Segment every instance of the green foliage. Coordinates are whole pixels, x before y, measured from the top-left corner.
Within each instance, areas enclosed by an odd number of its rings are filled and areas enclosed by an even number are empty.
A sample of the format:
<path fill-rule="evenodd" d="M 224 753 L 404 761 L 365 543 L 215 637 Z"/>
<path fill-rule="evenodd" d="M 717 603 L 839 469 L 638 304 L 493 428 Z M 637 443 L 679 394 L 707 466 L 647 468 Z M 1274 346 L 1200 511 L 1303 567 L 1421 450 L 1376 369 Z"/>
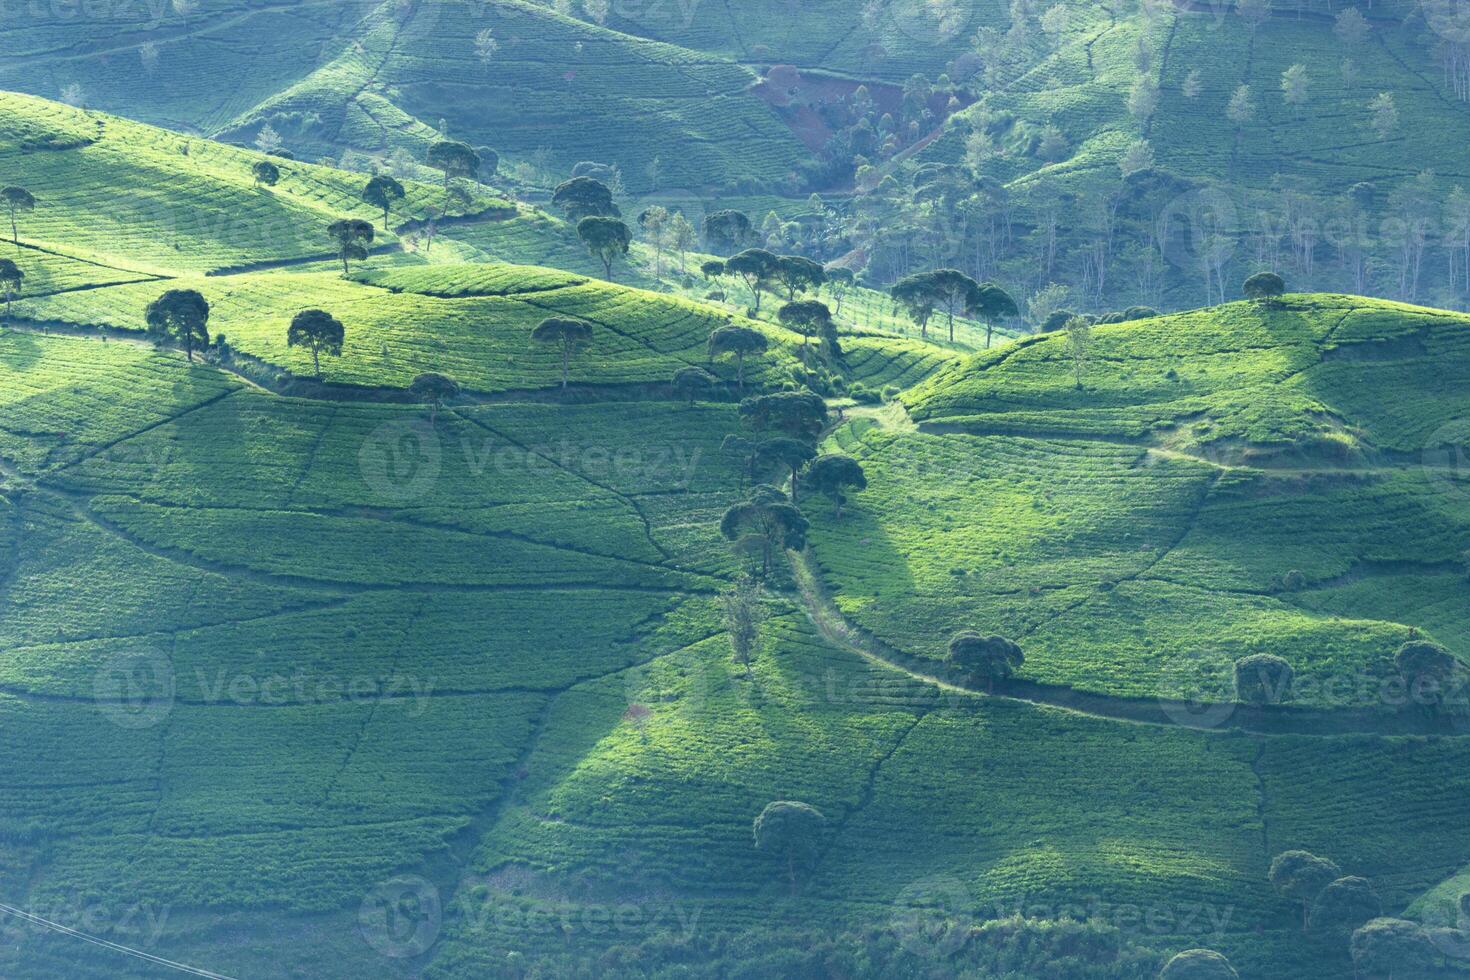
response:
<path fill-rule="evenodd" d="M 1238 974 L 1227 958 L 1213 950 L 1200 948 L 1183 951 L 1177 954 L 1168 961 L 1159 975 L 1160 980 L 1238 980 Z"/>
<path fill-rule="evenodd" d="M 145 312 L 145 320 L 149 335 L 166 342 L 178 343 L 184 347 L 187 358 L 192 361 L 194 346 L 205 347 L 210 342 L 207 330 L 211 307 L 198 291 L 171 289 L 149 304 Z"/>
<path fill-rule="evenodd" d="M 304 347 L 311 351 L 316 377 L 321 378 L 319 355 L 323 353 L 340 358 L 345 334 L 343 323 L 321 309 L 310 309 L 298 313 L 292 320 L 288 330 L 287 343 L 289 347 Z"/>

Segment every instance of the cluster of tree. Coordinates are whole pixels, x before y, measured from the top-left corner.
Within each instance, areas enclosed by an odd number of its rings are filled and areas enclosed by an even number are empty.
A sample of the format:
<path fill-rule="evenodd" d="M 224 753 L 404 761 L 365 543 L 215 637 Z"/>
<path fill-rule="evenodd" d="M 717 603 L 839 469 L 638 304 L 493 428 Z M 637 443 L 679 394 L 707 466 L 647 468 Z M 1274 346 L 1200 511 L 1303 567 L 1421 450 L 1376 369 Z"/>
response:
<path fill-rule="evenodd" d="M 946 268 L 905 276 L 891 287 L 890 294 L 896 307 L 902 309 L 920 330 L 922 337 L 927 338 L 927 326 L 935 311 L 942 310 L 946 313 L 949 341 L 954 342 L 954 317 L 958 313 L 980 320 L 986 327 L 986 348 L 990 347 L 995 323 L 1020 315 L 1016 301 L 1008 292 L 993 283 L 980 283 L 957 269 Z"/>
<path fill-rule="evenodd" d="M 606 279 L 613 280 L 613 262 L 628 255 L 633 239 L 632 232 L 621 218 L 621 211 L 614 202 L 612 190 L 603 182 L 591 176 L 580 175 L 563 182 L 554 189 L 551 201 L 575 227 L 579 238 L 593 256 L 602 262 Z"/>
<path fill-rule="evenodd" d="M 816 446 L 829 415 L 823 398 L 811 392 L 790 391 L 744 398 L 738 409 L 742 424 L 749 434 L 731 434 L 721 448 L 743 460 L 743 472 L 752 483 L 762 475 L 779 476 L 786 482 L 790 493 L 770 484 L 755 484 L 745 499 L 729 507 L 721 519 L 720 531 L 740 555 L 759 560 L 757 576 L 764 578 L 772 572 L 774 555 L 784 550 L 803 550 L 809 523 L 798 507 L 802 485 L 827 497 L 833 504 L 835 517 L 840 520 L 848 492 L 867 488 L 866 476 L 859 462 L 843 454 L 819 454 Z"/>
<path fill-rule="evenodd" d="M 725 276 L 742 281 L 751 294 L 754 314 L 759 314 L 764 294 L 770 292 L 785 296 L 788 302 L 794 302 L 799 294 L 818 290 L 828 282 L 828 272 L 823 266 L 806 257 L 791 255 L 778 255 L 761 248 L 748 248 L 722 262 L 710 261 L 701 265 L 701 272 L 708 280 Z"/>

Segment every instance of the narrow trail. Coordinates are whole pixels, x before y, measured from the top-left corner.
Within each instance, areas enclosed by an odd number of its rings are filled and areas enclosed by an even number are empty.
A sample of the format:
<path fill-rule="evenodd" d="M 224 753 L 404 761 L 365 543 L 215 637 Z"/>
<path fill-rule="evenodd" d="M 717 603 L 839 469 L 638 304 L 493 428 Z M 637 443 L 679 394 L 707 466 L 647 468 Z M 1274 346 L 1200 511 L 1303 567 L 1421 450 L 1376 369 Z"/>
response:
<path fill-rule="evenodd" d="M 1062 710 L 1102 720 L 1222 733 L 1243 732 L 1280 736 L 1332 737 L 1356 734 L 1382 736 L 1431 735 L 1461 737 L 1470 736 L 1470 718 L 1391 714 L 1352 709 L 1276 708 L 1247 705 L 1111 696 L 1017 679 L 997 682 L 993 694 L 974 687 L 949 674 L 941 663 L 902 652 L 848 620 L 825 590 L 811 552 L 791 553 L 791 564 L 803 610 L 822 636 L 835 646 L 928 685 L 955 699 L 955 705 L 981 705 L 985 700 L 1006 701 Z"/>

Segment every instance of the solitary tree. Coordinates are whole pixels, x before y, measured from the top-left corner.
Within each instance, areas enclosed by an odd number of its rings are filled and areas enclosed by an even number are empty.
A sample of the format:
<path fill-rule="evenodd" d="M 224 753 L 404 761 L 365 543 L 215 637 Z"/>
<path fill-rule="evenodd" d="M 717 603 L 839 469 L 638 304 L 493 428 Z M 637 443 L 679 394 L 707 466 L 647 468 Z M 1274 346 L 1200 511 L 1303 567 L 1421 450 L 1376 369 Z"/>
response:
<path fill-rule="evenodd" d="M 723 261 L 717 260 L 708 260 L 700 264 L 700 272 L 706 279 L 712 281 L 719 278 L 725 274 L 725 265 Z"/>
<path fill-rule="evenodd" d="M 1236 698 L 1240 702 L 1259 705 L 1284 703 L 1290 699 L 1294 673 L 1293 668 L 1282 658 L 1268 654 L 1255 654 L 1236 660 L 1234 667 L 1234 682 Z"/>
<path fill-rule="evenodd" d="M 1284 279 L 1278 274 L 1270 272 L 1262 272 L 1253 275 L 1246 279 L 1242 287 L 1245 297 L 1264 306 L 1274 305 L 1285 292 L 1286 286 Z"/>
<path fill-rule="evenodd" d="M 1308 95 L 1308 76 L 1306 66 L 1298 63 L 1289 67 L 1281 76 L 1281 87 L 1284 101 L 1291 107 L 1296 118 L 1300 119 L 1302 106 L 1306 103 Z"/>
<path fill-rule="evenodd" d="M 744 282 L 752 294 L 755 312 L 759 313 L 763 290 L 773 281 L 778 265 L 778 257 L 765 249 L 753 248 L 741 252 L 729 258 L 725 264 L 726 274 L 738 277 Z"/>
<path fill-rule="evenodd" d="M 750 220 L 744 213 L 733 210 L 721 210 L 708 214 L 703 223 L 703 233 L 708 248 L 715 253 L 730 254 L 742 248 L 749 238 L 752 226 Z"/>
<path fill-rule="evenodd" d="M 828 291 L 835 302 L 834 315 L 840 315 L 842 304 L 847 294 L 854 286 L 856 278 L 854 272 L 849 268 L 837 266 L 826 269 Z"/>
<path fill-rule="evenodd" d="M 944 268 L 919 276 L 927 285 L 929 297 L 936 306 L 946 313 L 949 341 L 954 341 L 954 316 L 973 304 L 979 285 L 974 279 L 959 270 Z"/>
<path fill-rule="evenodd" d="M 922 273 L 905 276 L 890 288 L 890 295 L 896 306 L 903 310 L 921 331 L 921 337 L 927 338 L 927 323 L 932 316 L 938 302 L 938 298 L 933 278 L 930 274 Z"/>
<path fill-rule="evenodd" d="M 369 222 L 354 218 L 344 218 L 332 223 L 327 231 L 336 241 L 338 250 L 337 254 L 343 265 L 345 277 L 350 272 L 349 260 L 365 261 L 369 255 L 369 246 L 373 243 L 375 236 L 374 228 Z"/>
<path fill-rule="evenodd" d="M 1024 664 L 1024 655 L 1019 645 L 1008 639 L 998 636 L 982 636 L 978 633 L 967 631 L 954 636 L 949 643 L 945 663 L 965 674 L 972 684 L 984 679 L 989 690 L 993 693 L 995 681 L 1009 678 Z"/>
<path fill-rule="evenodd" d="M 999 320 L 1019 316 L 1019 308 L 1014 298 L 1004 289 L 992 283 L 985 283 L 979 285 L 970 295 L 967 303 L 970 313 L 984 323 L 986 328 L 986 349 L 990 347 L 994 324 Z"/>
<path fill-rule="evenodd" d="M 695 366 L 689 366 L 678 370 L 673 377 L 673 386 L 676 392 L 687 399 L 688 406 L 692 408 L 696 398 L 700 393 L 709 391 L 715 383 L 713 376 L 703 369 Z"/>
<path fill-rule="evenodd" d="M 166 342 L 177 342 L 185 348 L 187 360 L 192 361 L 192 352 L 195 346 L 206 347 L 209 342 L 207 330 L 210 308 L 202 295 L 195 290 L 170 290 L 148 305 L 145 312 L 145 321 L 149 334 Z"/>
<path fill-rule="evenodd" d="M 1381 900 L 1368 880 L 1362 877 L 1350 876 L 1337 879 L 1328 885 L 1318 894 L 1311 907 L 1310 924 L 1313 930 L 1345 937 L 1382 913 Z"/>
<path fill-rule="evenodd" d="M 638 217 L 638 224 L 648 243 L 654 248 L 656 260 L 655 277 L 662 277 L 662 258 L 663 252 L 668 243 L 669 226 L 671 217 L 667 209 L 660 205 L 654 205 L 644 210 Z"/>
<path fill-rule="evenodd" d="M 777 801 L 768 804 L 754 820 L 753 831 L 756 850 L 781 858 L 785 863 L 792 893 L 796 890 L 797 870 L 812 865 L 818 856 L 825 818 L 821 811 L 806 803 L 791 801 Z"/>
<path fill-rule="evenodd" d="M 361 196 L 364 202 L 381 210 L 383 214 L 383 227 L 386 232 L 389 226 L 389 219 L 391 208 L 395 202 L 402 200 L 406 196 L 402 184 L 392 177 L 384 174 L 379 174 L 372 177 L 363 189 Z"/>
<path fill-rule="evenodd" d="M 679 255 L 681 275 L 685 274 L 687 253 L 693 248 L 697 241 L 697 233 L 693 226 L 681 211 L 676 210 L 670 219 L 669 224 L 668 238 L 669 242 Z"/>
<path fill-rule="evenodd" d="M 1199 948 L 1181 952 L 1170 959 L 1159 974 L 1160 980 L 1238 980 L 1239 975 L 1227 958 L 1214 950 Z"/>
<path fill-rule="evenodd" d="M 1394 658 L 1395 666 L 1411 687 L 1421 687 L 1432 684 L 1442 684 L 1449 679 L 1456 663 L 1455 658 L 1443 647 L 1428 640 L 1411 640 L 1400 647 Z"/>
<path fill-rule="evenodd" d="M 708 355 L 711 361 L 720 356 L 734 356 L 737 364 L 737 383 L 742 392 L 744 388 L 743 370 L 746 356 L 762 354 L 767 350 L 768 342 L 765 334 L 752 328 L 735 325 L 727 325 L 717 329 L 710 334 L 708 341 Z"/>
<path fill-rule="evenodd" d="M 436 422 L 437 414 L 443 404 L 459 395 L 460 387 L 453 379 L 439 373 L 423 373 L 414 378 L 410 386 L 410 393 L 421 402 L 430 406 L 431 412 L 430 422 L 432 427 Z"/>
<path fill-rule="evenodd" d="M 11 313 L 11 301 L 20 292 L 25 275 L 12 259 L 0 259 L 0 292 L 4 293 L 5 307 L 5 318 L 7 323 Z"/>
<path fill-rule="evenodd" d="M 1355 973 L 1370 976 L 1384 976 L 1392 980 L 1396 977 L 1415 978 L 1428 975 L 1436 960 L 1435 946 L 1422 926 L 1414 922 L 1393 918 L 1374 918 L 1359 928 L 1351 936 L 1350 947 Z"/>
<path fill-rule="evenodd" d="M 819 457 L 809 466 L 804 478 L 809 487 L 829 497 L 834 503 L 834 516 L 841 520 L 843 504 L 847 501 L 846 492 L 850 489 L 862 490 L 867 488 L 867 480 L 860 463 L 849 456 L 838 454 L 827 454 Z"/>
<path fill-rule="evenodd" d="M 814 444 L 827 422 L 828 414 L 825 402 L 820 396 L 809 392 L 779 392 L 774 394 L 749 397 L 740 402 L 738 411 L 741 421 L 753 431 L 760 434 L 779 433 Z"/>
<path fill-rule="evenodd" d="M 443 184 L 446 192 L 452 178 L 474 178 L 478 173 L 481 163 L 481 158 L 475 149 L 462 141 L 440 139 L 429 146 L 426 158 L 427 165 L 443 173 Z"/>
<path fill-rule="evenodd" d="M 606 278 L 612 282 L 612 265 L 616 258 L 627 256 L 631 243 L 631 234 L 627 225 L 617 218 L 593 216 L 581 219 L 576 227 L 578 235 L 590 252 L 603 263 Z"/>
<path fill-rule="evenodd" d="M 554 189 L 551 204 L 562 211 L 570 223 L 577 224 L 587 217 L 600 217 L 615 218 L 620 217 L 620 211 L 613 202 L 611 189 L 601 181 L 589 176 L 577 176 L 561 183 Z"/>
<path fill-rule="evenodd" d="M 734 660 L 745 667 L 746 677 L 750 677 L 751 667 L 760 637 L 761 629 L 769 615 L 760 584 L 753 579 L 743 577 L 720 595 L 719 600 L 725 627 L 730 643 Z"/>
<path fill-rule="evenodd" d="M 563 317 L 551 317 L 541 321 L 533 330 L 531 336 L 534 342 L 543 344 L 560 346 L 562 358 L 561 386 L 564 390 L 568 386 L 570 360 L 572 353 L 588 344 L 592 337 L 592 325 L 582 319 Z"/>
<path fill-rule="evenodd" d="M 1067 351 L 1073 363 L 1075 382 L 1077 390 L 1082 390 L 1082 376 L 1091 352 L 1092 326 L 1089 320 L 1080 316 L 1074 316 L 1065 324 Z"/>
<path fill-rule="evenodd" d="M 750 499 L 728 508 L 722 517 L 720 527 L 722 536 L 744 549 L 745 543 L 752 540 L 761 553 L 761 575 L 769 575 L 776 550 L 797 550 L 804 549 L 809 523 L 796 506 L 788 502 L 784 494 L 772 487 L 757 487 L 752 492 Z"/>
<path fill-rule="evenodd" d="M 13 244 L 18 245 L 17 214 L 34 211 L 36 201 L 32 194 L 24 188 L 16 186 L 7 186 L 0 190 L 0 199 L 7 207 L 12 227 Z"/>
<path fill-rule="evenodd" d="M 1290 850 L 1282 853 L 1272 860 L 1268 873 L 1268 878 L 1273 887 L 1286 898 L 1300 902 L 1302 906 L 1302 928 L 1305 933 L 1308 926 L 1311 905 L 1326 886 L 1341 877 L 1341 871 L 1335 863 L 1302 850 Z"/>
<path fill-rule="evenodd" d="M 814 459 L 816 452 L 808 443 L 794 438 L 782 436 L 763 441 L 756 447 L 756 465 L 762 467 L 780 466 L 790 472 L 791 500 L 793 504 L 798 503 L 798 472 L 802 466 Z"/>
<path fill-rule="evenodd" d="M 1399 128 L 1400 117 L 1395 98 L 1391 92 L 1381 92 L 1369 104 L 1368 108 L 1371 115 L 1371 124 L 1380 139 L 1386 140 Z"/>
<path fill-rule="evenodd" d="M 794 301 L 797 293 L 819 289 L 826 281 L 825 271 L 820 264 L 802 256 L 784 255 L 778 257 L 772 278 L 785 289 L 788 302 Z"/>
<path fill-rule="evenodd" d="M 344 325 L 328 313 L 319 309 L 307 309 L 295 315 L 288 330 L 288 347 L 304 347 L 310 350 L 313 358 L 314 373 L 319 381 L 322 376 L 318 357 L 323 353 L 340 358 L 344 337 Z"/>
<path fill-rule="evenodd" d="M 802 336 L 801 356 L 804 365 L 807 361 L 809 338 L 822 336 L 832 329 L 832 314 L 824 303 L 814 300 L 804 300 L 784 304 L 778 312 L 778 319 L 782 325 Z"/>
<path fill-rule="evenodd" d="M 257 161 L 252 168 L 252 176 L 256 187 L 262 186 L 273 187 L 278 183 L 280 176 L 279 168 L 274 164 L 268 161 Z"/>

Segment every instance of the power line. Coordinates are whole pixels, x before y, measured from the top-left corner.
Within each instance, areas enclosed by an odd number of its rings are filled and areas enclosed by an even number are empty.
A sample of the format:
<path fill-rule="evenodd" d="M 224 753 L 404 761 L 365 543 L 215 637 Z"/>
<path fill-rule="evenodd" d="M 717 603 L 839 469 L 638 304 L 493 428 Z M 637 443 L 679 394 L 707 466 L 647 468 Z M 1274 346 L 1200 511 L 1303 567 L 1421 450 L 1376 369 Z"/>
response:
<path fill-rule="evenodd" d="M 209 978 L 213 980 L 234 980 L 227 976 L 173 961 L 139 950 L 93 936 L 11 906 L 0 904 L 0 910 L 23 919 L 102 947 L 140 958 L 155 964 L 200 977 Z"/>

